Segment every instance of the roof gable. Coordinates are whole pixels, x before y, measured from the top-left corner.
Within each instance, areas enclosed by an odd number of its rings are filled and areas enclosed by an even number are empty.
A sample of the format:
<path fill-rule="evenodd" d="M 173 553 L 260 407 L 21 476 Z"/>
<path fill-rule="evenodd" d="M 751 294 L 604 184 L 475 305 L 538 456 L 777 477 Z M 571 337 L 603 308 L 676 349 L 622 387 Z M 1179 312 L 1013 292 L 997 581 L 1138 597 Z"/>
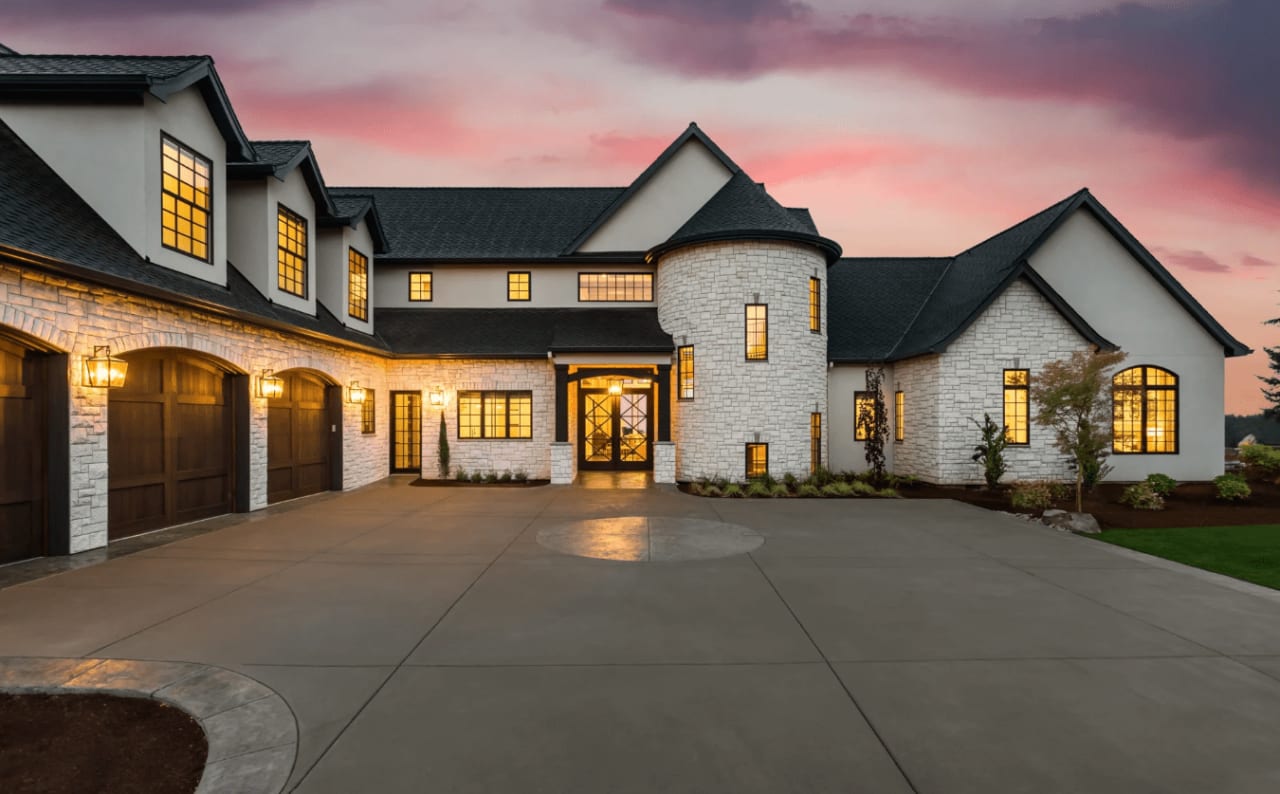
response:
<path fill-rule="evenodd" d="M 317 208 L 317 215 L 321 218 L 333 218 L 337 213 L 313 150 L 309 141 L 253 141 L 252 145 L 254 155 L 252 161 L 228 162 L 228 177 L 235 179 L 254 179 L 271 176 L 283 182 L 296 169 L 301 168 L 305 180 Z"/>

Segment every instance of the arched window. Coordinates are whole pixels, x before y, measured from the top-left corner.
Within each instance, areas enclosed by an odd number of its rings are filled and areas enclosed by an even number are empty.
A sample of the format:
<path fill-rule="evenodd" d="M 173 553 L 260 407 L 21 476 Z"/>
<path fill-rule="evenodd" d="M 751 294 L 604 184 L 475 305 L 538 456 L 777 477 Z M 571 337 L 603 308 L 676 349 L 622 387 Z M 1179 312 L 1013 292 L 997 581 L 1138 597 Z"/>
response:
<path fill-rule="evenodd" d="M 1113 379 L 1113 451 L 1117 454 L 1172 454 L 1178 452 L 1178 376 L 1159 367 L 1137 366 L 1118 372 Z"/>

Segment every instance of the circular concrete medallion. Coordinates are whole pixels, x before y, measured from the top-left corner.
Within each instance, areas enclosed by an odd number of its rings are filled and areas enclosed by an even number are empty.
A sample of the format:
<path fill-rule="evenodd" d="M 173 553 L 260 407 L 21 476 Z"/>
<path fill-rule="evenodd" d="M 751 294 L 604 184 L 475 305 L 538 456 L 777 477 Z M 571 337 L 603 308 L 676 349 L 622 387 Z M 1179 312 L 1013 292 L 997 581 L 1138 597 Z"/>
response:
<path fill-rule="evenodd" d="M 540 545 L 563 554 L 598 559 L 633 562 L 663 562 L 722 558 L 748 552 L 764 544 L 763 536 L 745 527 L 716 521 L 671 517 L 647 517 L 626 516 L 579 521 L 547 527 L 538 532 L 537 539 Z"/>

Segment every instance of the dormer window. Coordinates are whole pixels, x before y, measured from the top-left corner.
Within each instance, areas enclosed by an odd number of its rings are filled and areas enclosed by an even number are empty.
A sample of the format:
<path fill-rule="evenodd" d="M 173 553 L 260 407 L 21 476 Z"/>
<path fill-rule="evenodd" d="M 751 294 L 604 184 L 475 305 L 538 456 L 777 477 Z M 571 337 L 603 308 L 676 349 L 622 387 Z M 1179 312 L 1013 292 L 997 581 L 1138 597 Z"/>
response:
<path fill-rule="evenodd" d="M 173 139 L 166 136 L 162 138 L 162 246 L 205 262 L 211 261 L 210 241 L 211 231 L 211 162 L 207 159 Z"/>
<path fill-rule="evenodd" d="M 303 298 L 307 295 L 307 220 L 281 204 L 278 208 L 278 287 L 281 291 Z"/>
<path fill-rule="evenodd" d="M 368 258 L 353 248 L 349 248 L 348 300 L 349 304 L 348 312 L 350 317 L 363 321 L 368 321 Z"/>

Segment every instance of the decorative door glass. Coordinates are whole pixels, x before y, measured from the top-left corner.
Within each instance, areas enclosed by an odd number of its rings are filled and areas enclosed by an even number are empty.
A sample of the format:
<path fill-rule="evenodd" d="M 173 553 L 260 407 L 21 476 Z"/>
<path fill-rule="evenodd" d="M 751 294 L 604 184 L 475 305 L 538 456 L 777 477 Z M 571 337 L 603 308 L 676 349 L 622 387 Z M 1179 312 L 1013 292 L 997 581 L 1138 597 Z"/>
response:
<path fill-rule="evenodd" d="M 643 462 L 647 460 L 648 422 L 649 393 L 623 393 L 620 397 L 620 422 L 622 432 L 620 442 L 620 458 L 622 462 Z"/>
<path fill-rule="evenodd" d="M 585 461 L 606 463 L 612 461 L 612 443 L 614 432 L 612 401 L 612 395 L 605 393 L 601 394 L 585 393 L 585 435 Z"/>

